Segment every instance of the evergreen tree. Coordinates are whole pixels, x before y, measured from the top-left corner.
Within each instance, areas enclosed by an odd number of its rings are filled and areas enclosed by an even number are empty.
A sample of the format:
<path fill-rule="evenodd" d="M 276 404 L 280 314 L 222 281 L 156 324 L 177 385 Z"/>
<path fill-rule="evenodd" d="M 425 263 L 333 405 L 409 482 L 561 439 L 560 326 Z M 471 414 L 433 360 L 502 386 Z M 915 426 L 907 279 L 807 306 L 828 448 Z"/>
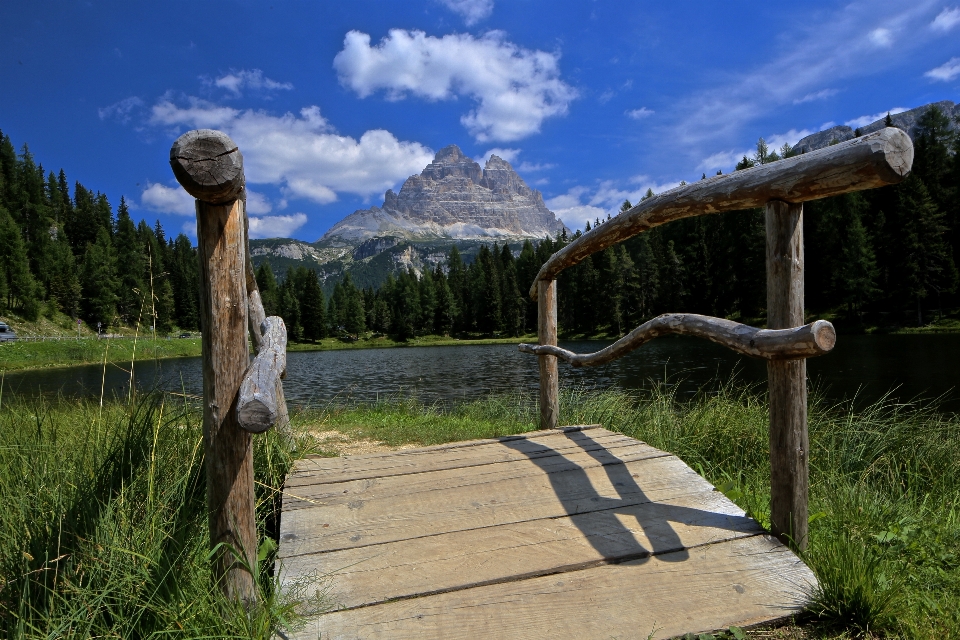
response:
<path fill-rule="evenodd" d="M 87 245 L 82 270 L 82 313 L 90 326 L 100 322 L 104 328 L 114 324 L 116 319 L 117 299 L 116 291 L 118 284 L 116 273 L 116 257 L 108 231 L 100 227 L 95 244 Z"/>
<path fill-rule="evenodd" d="M 265 260 L 257 269 L 255 276 L 264 310 L 266 316 L 273 316 L 278 314 L 278 286 L 269 262 Z"/>
<path fill-rule="evenodd" d="M 2 280 L 5 298 L 2 302 L 5 309 L 18 309 L 28 320 L 37 320 L 40 308 L 36 293 L 36 284 L 30 272 L 27 254 L 19 229 L 5 208 L 0 207 L 0 270 L 3 274 Z"/>
<path fill-rule="evenodd" d="M 468 317 L 471 297 L 466 293 L 467 287 L 467 271 L 457 248 L 454 244 L 451 248 L 447 261 L 448 267 L 447 278 L 452 297 L 452 307 L 458 310 L 455 319 L 452 331 L 464 331 L 468 329 L 470 324 Z"/>
<path fill-rule="evenodd" d="M 420 331 L 425 334 L 431 334 L 435 333 L 436 310 L 438 305 L 436 288 L 434 279 L 432 274 L 429 270 L 425 269 L 422 274 L 419 281 L 420 313 L 421 311 Z"/>
<path fill-rule="evenodd" d="M 501 293 L 502 305 L 503 329 L 511 336 L 519 336 L 523 330 L 526 305 L 519 288 L 517 266 L 510 247 L 506 244 L 502 247 L 500 264 L 502 275 L 502 289 Z"/>
<path fill-rule="evenodd" d="M 293 268 L 289 268 L 280 289 L 279 302 L 279 313 L 287 328 L 288 336 L 291 340 L 298 341 L 303 339 L 303 331 L 301 309 L 295 281 L 295 272 Z"/>
<path fill-rule="evenodd" d="M 189 238 L 181 232 L 172 242 L 170 247 L 169 278 L 173 290 L 174 308 L 174 315 L 177 325 L 184 329 L 194 330 L 199 329 L 199 306 L 200 286 L 199 263 L 195 248 L 191 244 Z"/>
<path fill-rule="evenodd" d="M 441 335 L 450 335 L 454 327 L 458 313 L 455 301 L 446 276 L 443 271 L 442 267 L 438 264 L 434 274 L 437 296 L 437 303 L 435 315 L 434 326 L 435 331 Z"/>
<path fill-rule="evenodd" d="M 130 217 L 125 200 L 122 196 L 118 207 L 113 244 L 116 257 L 116 271 L 118 286 L 116 290 L 117 298 L 117 311 L 122 322 L 132 325 L 140 318 L 143 312 L 152 308 L 148 297 L 150 293 L 144 285 L 144 274 L 146 270 L 143 248 L 138 240 L 136 229 Z"/>
<path fill-rule="evenodd" d="M 315 271 L 304 269 L 303 275 L 302 314 L 303 337 L 308 340 L 315 341 L 326 337 L 327 320 L 325 310 L 325 300 Z"/>

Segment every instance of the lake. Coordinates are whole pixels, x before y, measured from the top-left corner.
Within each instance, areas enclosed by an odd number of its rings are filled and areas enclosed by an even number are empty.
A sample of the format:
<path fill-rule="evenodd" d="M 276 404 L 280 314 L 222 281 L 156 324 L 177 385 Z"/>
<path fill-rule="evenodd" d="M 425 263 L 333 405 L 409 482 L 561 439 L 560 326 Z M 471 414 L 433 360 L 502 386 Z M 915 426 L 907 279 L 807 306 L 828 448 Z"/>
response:
<path fill-rule="evenodd" d="M 288 353 L 288 374 L 283 386 L 289 404 L 318 406 L 331 402 L 369 402 L 399 394 L 412 394 L 424 401 L 465 402 L 488 394 L 521 391 L 536 395 L 538 380 L 537 357 L 519 353 L 515 345 L 463 345 L 454 346 L 303 352 Z M 862 402 L 873 401 L 890 391 L 899 400 L 947 395 L 941 408 L 960 413 L 960 401 L 953 392 L 958 380 L 957 370 L 960 359 L 960 334 L 929 334 L 921 335 L 841 335 L 833 353 L 807 361 L 811 384 L 831 400 L 856 397 Z M 743 382 L 762 384 L 766 379 L 765 362 L 740 356 L 708 341 L 685 337 L 664 337 L 647 344 L 620 360 L 600 367 L 576 369 L 560 363 L 560 379 L 563 386 L 643 388 L 658 380 L 677 383 L 680 395 L 690 396 L 701 388 L 735 376 Z M 130 375 L 118 365 L 88 365 L 69 368 L 7 373 L 3 391 L 32 396 L 40 394 L 99 397 L 103 386 L 107 396 L 126 393 Z M 158 385 L 165 389 L 200 396 L 202 389 L 199 357 L 137 362 L 134 373 L 139 387 Z M 562 342 L 561 346 L 579 352 L 594 351 L 610 343 L 601 341 Z"/>

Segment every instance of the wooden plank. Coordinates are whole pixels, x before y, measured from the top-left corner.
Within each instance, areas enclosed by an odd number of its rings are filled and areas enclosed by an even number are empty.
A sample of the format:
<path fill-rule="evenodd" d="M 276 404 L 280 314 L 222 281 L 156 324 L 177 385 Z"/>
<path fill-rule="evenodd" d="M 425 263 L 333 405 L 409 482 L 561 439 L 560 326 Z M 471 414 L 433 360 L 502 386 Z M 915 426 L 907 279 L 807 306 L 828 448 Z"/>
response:
<path fill-rule="evenodd" d="M 636 505 L 712 490 L 712 486 L 674 456 L 662 456 L 620 464 L 587 468 L 574 467 L 556 473 L 543 473 L 470 485 L 445 487 L 438 483 L 436 490 L 405 494 L 401 492 L 384 497 L 372 495 L 343 503 L 282 512 L 280 557 L 287 558 L 298 555 L 370 545 L 444 533 Z"/>
<path fill-rule="evenodd" d="M 313 618 L 294 638 L 303 639 L 346 640 L 373 638 L 413 638 L 446 640 L 461 638 L 642 638 L 651 633 L 660 638 L 711 631 L 733 625 L 748 626 L 785 617 L 798 611 L 806 601 L 803 592 L 813 584 L 813 574 L 786 548 L 770 536 L 753 536 L 709 545 L 692 550 L 555 575 L 549 575 L 331 613 Z"/>
<path fill-rule="evenodd" d="M 521 460 L 540 455 L 551 455 L 587 446 L 565 435 L 553 431 L 548 434 L 534 438 L 514 439 L 488 442 L 486 446 L 447 448 L 427 451 L 407 450 L 385 455 L 372 453 L 363 457 L 313 458 L 297 461 L 285 484 L 288 489 L 320 483 L 329 483 L 412 474 Z M 600 446 L 615 446 L 638 441 L 624 435 L 604 430 L 591 431 L 590 439 Z M 503 442 L 513 442 L 510 446 L 504 446 Z"/>
<path fill-rule="evenodd" d="M 492 484 L 566 471 L 578 471 L 583 469 L 669 455 L 646 444 L 624 438 L 624 441 L 610 444 L 594 444 L 584 449 L 569 449 L 562 455 L 532 455 L 528 460 L 512 460 L 501 463 L 465 466 L 404 476 L 391 476 L 353 481 L 344 483 L 303 485 L 292 489 L 284 488 L 284 512 L 320 506 L 329 506 L 376 498 L 381 500 L 399 496 L 410 497 L 439 490 L 466 489 L 473 487 L 475 491 L 490 491 Z"/>
<path fill-rule="evenodd" d="M 538 357 L 539 373 L 539 392 L 540 426 L 544 429 L 556 428 L 559 423 L 559 384 L 557 359 L 554 355 L 544 354 Z M 541 280 L 533 284 L 539 293 L 538 306 L 538 336 L 540 345 L 556 346 L 558 339 L 557 304 L 557 286 L 555 280 Z"/>
<path fill-rule="evenodd" d="M 312 576 L 331 575 L 328 598 L 338 608 L 351 608 L 400 598 L 465 588 L 520 578 L 582 569 L 617 560 L 641 557 L 655 553 L 667 553 L 763 532 L 759 525 L 722 494 L 712 490 L 661 502 L 632 505 L 624 508 L 476 529 L 327 553 L 299 556 L 279 566 L 284 585 L 294 584 Z"/>
<path fill-rule="evenodd" d="M 725 175 L 712 177 L 675 188 L 642 201 L 631 209 L 596 227 L 551 256 L 538 273 L 529 293 L 534 300 L 538 295 L 538 281 L 554 281 L 561 271 L 580 262 L 590 255 L 664 223 L 693 216 L 762 207 L 772 200 L 797 203 L 900 182 L 911 172 L 914 153 L 913 145 L 908 135 L 896 128 L 887 128 L 877 132 L 819 150 Z"/>
<path fill-rule="evenodd" d="M 769 431 L 771 474 L 771 531 L 784 542 L 805 550 L 807 544 L 808 522 L 808 454 L 806 364 L 804 359 L 768 363 Z M 773 201 L 766 206 L 767 319 L 769 328 L 778 329 L 800 325 L 804 319 L 804 276 L 803 205 Z"/>

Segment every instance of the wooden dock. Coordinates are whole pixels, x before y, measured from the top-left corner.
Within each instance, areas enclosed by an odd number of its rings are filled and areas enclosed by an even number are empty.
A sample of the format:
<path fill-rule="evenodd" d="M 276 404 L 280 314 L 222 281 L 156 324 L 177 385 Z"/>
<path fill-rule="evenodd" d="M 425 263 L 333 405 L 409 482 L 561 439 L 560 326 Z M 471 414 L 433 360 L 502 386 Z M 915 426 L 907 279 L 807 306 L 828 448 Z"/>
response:
<path fill-rule="evenodd" d="M 792 553 L 678 458 L 633 439 L 593 425 L 379 454 L 300 460 L 287 479 L 284 492 L 278 567 L 285 588 L 326 575 L 333 611 L 312 617 L 297 639 L 414 638 L 648 638 L 661 638 L 779 620 L 801 609 L 815 580 L 810 570 Z"/>

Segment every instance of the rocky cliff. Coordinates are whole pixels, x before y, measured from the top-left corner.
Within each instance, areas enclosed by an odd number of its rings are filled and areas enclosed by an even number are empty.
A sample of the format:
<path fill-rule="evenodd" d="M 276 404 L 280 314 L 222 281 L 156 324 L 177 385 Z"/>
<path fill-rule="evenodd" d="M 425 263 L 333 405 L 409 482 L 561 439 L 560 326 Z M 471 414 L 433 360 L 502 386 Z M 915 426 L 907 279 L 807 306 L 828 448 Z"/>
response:
<path fill-rule="evenodd" d="M 893 125 L 905 131 L 911 138 L 915 137 L 918 119 L 932 106 L 938 107 L 951 121 L 953 128 L 959 127 L 956 118 L 960 117 L 960 104 L 955 104 L 951 101 L 941 101 L 919 107 L 891 116 Z M 855 130 L 849 126 L 838 125 L 803 138 L 792 148 L 795 153 L 803 153 L 829 146 L 833 141 L 842 142 L 855 137 Z M 885 127 L 885 116 L 872 123 L 860 128 L 861 135 L 871 133 Z"/>
<path fill-rule="evenodd" d="M 367 243 L 372 239 L 393 238 L 412 241 L 455 239 L 460 240 L 518 240 L 556 235 L 565 227 L 545 205 L 540 192 L 529 188 L 508 162 L 493 154 L 482 169 L 478 163 L 463 154 L 455 144 L 439 150 L 433 161 L 422 172 L 407 179 L 398 193 L 387 190 L 382 206 L 356 211 L 332 227 L 317 243 L 322 246 L 366 245 L 364 254 L 373 249 Z"/>

